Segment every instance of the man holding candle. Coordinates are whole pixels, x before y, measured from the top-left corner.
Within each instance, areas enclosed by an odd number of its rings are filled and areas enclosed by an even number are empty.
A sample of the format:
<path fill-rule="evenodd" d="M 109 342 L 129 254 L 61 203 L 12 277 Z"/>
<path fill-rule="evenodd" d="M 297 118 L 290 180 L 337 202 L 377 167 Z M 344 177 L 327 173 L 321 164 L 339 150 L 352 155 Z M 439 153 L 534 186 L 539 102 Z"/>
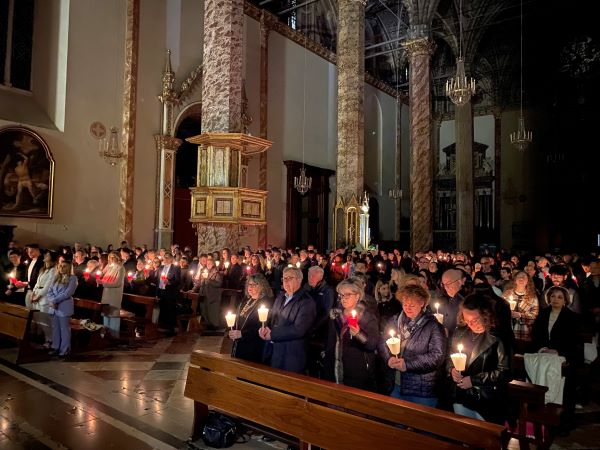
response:
<path fill-rule="evenodd" d="M 163 264 L 158 271 L 159 277 L 157 293 L 160 310 L 159 322 L 162 331 L 171 336 L 175 334 L 174 330 L 176 321 L 176 307 L 177 297 L 179 293 L 181 280 L 181 274 L 180 267 L 173 264 L 173 255 L 169 252 L 165 252 L 163 258 Z"/>
<path fill-rule="evenodd" d="M 390 346 L 386 340 L 381 341 L 379 347 L 379 353 L 387 363 L 388 367 L 394 370 L 393 375 L 394 381 L 391 393 L 392 397 L 436 408 L 438 401 L 435 391 L 438 372 L 445 360 L 446 342 L 446 335 L 443 327 L 427 307 L 430 296 L 426 289 L 418 285 L 410 285 L 399 289 L 397 293 L 401 299 L 402 305 L 402 312 L 392 318 L 384 329 L 393 331 L 394 335 L 400 340 L 399 353 L 393 354 L 397 346 Z"/>
<path fill-rule="evenodd" d="M 10 264 L 5 271 L 9 276 L 9 284 L 5 294 L 8 302 L 22 306 L 25 306 L 25 289 L 27 277 L 26 267 L 21 261 L 21 253 L 17 250 L 13 250 L 9 252 L 9 258 Z"/>
<path fill-rule="evenodd" d="M 259 330 L 259 336 L 267 342 L 265 353 L 272 367 L 299 373 L 305 373 L 307 360 L 307 339 L 316 317 L 316 306 L 314 301 L 305 291 L 300 289 L 302 284 L 302 271 L 293 267 L 284 269 L 283 276 L 283 284 L 284 292 L 280 293 L 275 301 L 272 309 L 269 314 L 269 320 L 267 326 Z"/>

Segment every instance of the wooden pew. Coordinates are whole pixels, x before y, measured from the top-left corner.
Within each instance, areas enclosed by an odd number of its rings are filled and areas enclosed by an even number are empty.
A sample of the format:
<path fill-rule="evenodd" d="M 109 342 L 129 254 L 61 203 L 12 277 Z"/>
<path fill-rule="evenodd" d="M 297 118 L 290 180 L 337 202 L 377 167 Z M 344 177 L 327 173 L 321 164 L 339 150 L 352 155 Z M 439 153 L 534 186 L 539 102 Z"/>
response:
<path fill-rule="evenodd" d="M 200 298 L 200 294 L 189 291 L 180 291 L 180 299 L 184 305 L 186 301 L 189 301 L 190 311 L 189 313 L 179 314 L 177 316 L 177 325 L 179 333 L 183 333 L 193 331 L 201 332 L 203 330 L 203 326 L 197 321 Z"/>
<path fill-rule="evenodd" d="M 88 318 L 93 322 L 98 324 L 102 324 L 102 318 L 101 314 L 102 310 L 102 306 L 100 302 L 93 300 L 78 298 L 74 298 L 74 306 L 75 312 L 74 316 L 79 319 L 83 319 Z M 80 313 L 85 310 L 85 315 Z"/>
<path fill-rule="evenodd" d="M 123 293 L 123 301 L 128 300 L 128 301 L 136 304 L 143 305 L 144 309 L 143 316 L 131 318 L 122 317 L 122 328 L 132 337 L 138 338 L 142 337 L 146 339 L 154 339 L 159 337 L 158 328 L 156 324 L 152 323 L 152 318 L 154 307 L 156 303 L 156 297 L 144 296 L 127 293 Z"/>
<path fill-rule="evenodd" d="M 192 439 L 200 436 L 210 406 L 226 413 L 294 437 L 301 449 L 310 444 L 330 450 L 401 448 L 416 450 L 442 449 L 455 450 L 468 448 L 489 449 L 501 449 L 504 427 L 385 396 L 247 362 L 224 355 L 203 351 L 195 351 L 192 355 L 185 391 L 185 396 L 194 400 L 194 426 Z"/>
<path fill-rule="evenodd" d="M 40 360 L 35 357 L 35 352 L 31 346 L 30 339 L 30 331 L 33 314 L 36 310 L 29 309 L 25 307 L 4 302 L 0 302 L 0 334 L 9 338 L 17 343 L 18 349 L 16 364 Z"/>

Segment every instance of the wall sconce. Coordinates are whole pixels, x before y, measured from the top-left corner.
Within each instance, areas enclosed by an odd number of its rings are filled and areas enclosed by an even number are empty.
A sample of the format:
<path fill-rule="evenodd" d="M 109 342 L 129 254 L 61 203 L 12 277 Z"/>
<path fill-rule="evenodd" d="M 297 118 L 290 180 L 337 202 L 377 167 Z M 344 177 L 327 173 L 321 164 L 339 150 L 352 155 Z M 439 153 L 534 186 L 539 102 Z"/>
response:
<path fill-rule="evenodd" d="M 90 127 L 90 133 L 98 142 L 98 150 L 99 156 L 103 157 L 111 166 L 115 166 L 124 156 L 123 152 L 120 151 L 119 143 L 118 128 L 112 126 L 110 130 L 110 135 L 106 138 L 106 127 L 100 122 L 93 122 Z"/>

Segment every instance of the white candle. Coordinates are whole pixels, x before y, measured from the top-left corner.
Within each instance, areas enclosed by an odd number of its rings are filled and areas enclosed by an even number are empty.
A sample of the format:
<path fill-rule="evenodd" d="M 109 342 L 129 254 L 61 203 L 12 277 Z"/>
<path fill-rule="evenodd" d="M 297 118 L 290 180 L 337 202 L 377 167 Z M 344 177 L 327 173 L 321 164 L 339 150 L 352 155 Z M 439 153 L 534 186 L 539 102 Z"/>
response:
<path fill-rule="evenodd" d="M 267 268 L 270 270 L 272 268 L 272 264 L 271 261 L 267 261 Z"/>
<path fill-rule="evenodd" d="M 209 278 L 208 277 L 208 271 L 206 270 L 204 270 L 202 274 L 202 277 L 205 279 Z"/>
<path fill-rule="evenodd" d="M 434 305 L 436 309 L 436 313 L 440 314 L 439 313 L 439 304 L 437 301 Z"/>
<path fill-rule="evenodd" d="M 296 267 L 299 268 L 301 267 L 301 262 L 297 261 L 299 262 L 296 262 Z"/>
<path fill-rule="evenodd" d="M 456 370 L 460 372 L 465 370 L 466 364 L 466 354 L 462 353 L 463 346 L 462 344 L 458 344 L 457 348 L 459 353 L 455 353 L 451 354 L 451 358 L 453 363 Z"/>
<path fill-rule="evenodd" d="M 262 322 L 264 328 L 265 321 L 266 322 L 268 317 L 269 309 L 267 308 L 263 305 L 261 305 L 261 306 L 258 310 L 259 321 Z"/>
<path fill-rule="evenodd" d="M 394 330 L 390 330 L 389 335 L 390 333 L 390 338 L 386 339 L 386 343 L 391 353 L 397 358 L 400 352 L 400 340 L 397 336 L 396 338 Z"/>
<path fill-rule="evenodd" d="M 235 325 L 236 318 L 236 314 L 234 314 L 230 311 L 226 313 L 225 319 L 228 327 L 233 328 Z"/>
<path fill-rule="evenodd" d="M 288 267 L 289 268 L 293 267 L 292 264 L 288 264 L 287 268 Z"/>
<path fill-rule="evenodd" d="M 220 261 L 218 260 L 214 262 L 216 263 L 215 264 L 217 268 L 220 266 Z"/>
<path fill-rule="evenodd" d="M 510 307 L 510 310 L 513 311 L 516 309 L 517 302 L 514 300 L 512 295 L 510 295 L 509 298 L 508 302 Z"/>
<path fill-rule="evenodd" d="M 229 261 L 225 261 L 224 264 L 225 269 L 228 269 L 230 265 L 230 262 Z"/>

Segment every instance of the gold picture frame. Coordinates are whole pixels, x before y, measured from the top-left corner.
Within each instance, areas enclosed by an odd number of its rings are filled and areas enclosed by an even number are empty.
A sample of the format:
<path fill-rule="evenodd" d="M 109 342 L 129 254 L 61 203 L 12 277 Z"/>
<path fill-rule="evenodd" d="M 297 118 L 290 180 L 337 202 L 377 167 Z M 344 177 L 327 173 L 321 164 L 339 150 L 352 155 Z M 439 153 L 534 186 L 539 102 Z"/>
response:
<path fill-rule="evenodd" d="M 52 218 L 54 173 L 54 159 L 47 144 L 39 134 L 23 126 L 5 126 L 0 129 L 0 216 L 43 218 Z"/>

